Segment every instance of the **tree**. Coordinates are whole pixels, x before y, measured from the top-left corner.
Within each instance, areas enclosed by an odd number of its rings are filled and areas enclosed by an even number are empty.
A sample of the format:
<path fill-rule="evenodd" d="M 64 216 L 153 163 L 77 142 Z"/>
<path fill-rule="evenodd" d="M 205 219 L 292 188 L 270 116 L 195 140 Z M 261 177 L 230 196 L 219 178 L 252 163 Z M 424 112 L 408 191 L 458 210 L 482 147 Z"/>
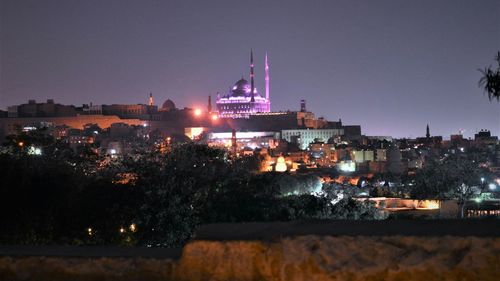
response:
<path fill-rule="evenodd" d="M 331 213 L 329 216 L 330 219 L 355 220 L 378 220 L 387 218 L 387 213 L 380 210 L 375 207 L 373 202 L 365 201 L 359 201 L 352 198 L 343 198 L 331 207 Z"/>
<path fill-rule="evenodd" d="M 140 238 L 141 243 L 158 246 L 177 247 L 181 245 L 190 238 L 196 225 L 200 223 L 199 216 L 206 208 L 207 199 L 216 191 L 219 184 L 227 173 L 228 168 L 227 159 L 224 151 L 193 143 L 187 143 L 176 146 L 159 161 L 150 158 L 143 160 L 136 171 L 132 171 L 138 173 L 138 180 L 136 186 L 141 189 L 144 195 L 144 200 L 138 216 L 139 228 L 143 229 L 143 234 Z"/>
<path fill-rule="evenodd" d="M 487 93 L 490 100 L 495 99 L 500 102 L 500 52 L 498 52 L 495 59 L 498 64 L 496 71 L 491 65 L 483 70 L 482 68 L 478 70 L 483 74 L 479 81 L 479 86 Z"/>
<path fill-rule="evenodd" d="M 481 179 L 482 172 L 477 162 L 469 159 L 460 155 L 452 155 L 442 160 L 430 159 L 426 166 L 417 172 L 415 180 L 415 185 L 411 192 L 412 197 L 419 199 L 437 199 L 441 200 L 452 199 L 456 199 L 460 211 L 459 215 L 463 219 L 466 202 L 482 192 Z"/>
<path fill-rule="evenodd" d="M 73 230 L 70 226 L 75 219 L 71 216 L 72 212 L 72 204 L 78 196 L 79 191 L 85 183 L 83 175 L 66 163 L 49 157 L 24 155 L 19 156 L 6 154 L 0 154 L 0 177 L 3 181 L 0 185 L 0 220 L 3 226 L 0 232 L 0 241 L 6 241 L 10 243 L 21 244 L 30 243 L 34 244 L 51 243 L 69 235 Z"/>

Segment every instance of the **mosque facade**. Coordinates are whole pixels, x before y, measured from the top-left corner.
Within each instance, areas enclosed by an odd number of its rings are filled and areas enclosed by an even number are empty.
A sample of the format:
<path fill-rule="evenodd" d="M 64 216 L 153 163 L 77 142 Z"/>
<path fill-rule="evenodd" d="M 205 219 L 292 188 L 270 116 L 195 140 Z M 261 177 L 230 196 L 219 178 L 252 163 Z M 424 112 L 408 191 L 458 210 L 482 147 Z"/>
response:
<path fill-rule="evenodd" d="M 216 107 L 217 105 L 218 114 L 220 118 L 249 118 L 250 114 L 270 112 L 269 79 L 269 69 L 267 53 L 265 57 L 265 96 L 262 96 L 255 87 L 254 74 L 253 52 L 251 50 L 250 59 L 250 82 L 243 78 L 243 77 L 234 84 L 225 95 L 217 94 Z"/>

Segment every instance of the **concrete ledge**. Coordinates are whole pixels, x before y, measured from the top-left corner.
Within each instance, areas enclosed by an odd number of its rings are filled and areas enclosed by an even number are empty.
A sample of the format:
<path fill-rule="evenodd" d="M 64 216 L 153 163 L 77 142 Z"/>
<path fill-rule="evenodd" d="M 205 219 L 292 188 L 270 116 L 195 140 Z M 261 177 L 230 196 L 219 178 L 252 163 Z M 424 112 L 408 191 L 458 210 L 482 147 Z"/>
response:
<path fill-rule="evenodd" d="M 182 249 L 155 248 L 137 247 L 116 247 L 94 246 L 36 246 L 14 245 L 4 246 L 0 245 L 0 256 L 21 257 L 35 256 L 52 257 L 93 258 L 107 257 L 114 258 L 118 257 L 121 258 L 143 258 L 166 259 L 179 259 L 182 253 Z"/>

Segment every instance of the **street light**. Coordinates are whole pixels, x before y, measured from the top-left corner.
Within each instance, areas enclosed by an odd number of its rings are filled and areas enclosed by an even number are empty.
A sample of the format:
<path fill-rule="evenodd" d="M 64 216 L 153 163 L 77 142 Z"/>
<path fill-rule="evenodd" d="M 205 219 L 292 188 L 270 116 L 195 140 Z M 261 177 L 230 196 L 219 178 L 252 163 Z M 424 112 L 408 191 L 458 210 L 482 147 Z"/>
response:
<path fill-rule="evenodd" d="M 135 223 L 132 223 L 129 228 L 131 230 L 129 231 L 136 232 L 137 228 Z"/>
<path fill-rule="evenodd" d="M 201 109 L 198 108 L 194 110 L 194 115 L 197 117 L 201 116 L 202 112 Z"/>

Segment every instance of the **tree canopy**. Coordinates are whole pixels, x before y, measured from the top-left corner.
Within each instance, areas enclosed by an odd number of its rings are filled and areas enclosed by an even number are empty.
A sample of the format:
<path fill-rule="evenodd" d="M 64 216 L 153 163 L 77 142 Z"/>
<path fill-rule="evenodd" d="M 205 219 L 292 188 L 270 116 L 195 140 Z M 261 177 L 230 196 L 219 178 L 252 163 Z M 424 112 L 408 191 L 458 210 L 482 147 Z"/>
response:
<path fill-rule="evenodd" d="M 268 221 L 281 221 L 318 218 L 373 219 L 378 210 L 365 202 L 343 201 L 337 206 L 329 196 L 310 194 L 320 183 L 316 177 L 286 175 L 278 173 L 259 173 L 258 157 L 232 159 L 222 150 L 197 143 L 186 143 L 175 145 L 165 153 L 153 149 L 139 150 L 134 155 L 114 157 L 92 154 L 84 148 L 73 149 L 41 136 L 25 135 L 11 137 L 7 143 L 12 149 L 0 153 L 0 176 L 2 180 L 0 187 L 0 218 L 4 226 L 0 232 L 0 243 L 33 244 L 111 244 L 179 247 L 191 238 L 197 226 L 202 223 Z M 29 154 L 19 142 L 44 147 L 44 153 L 37 155 Z"/>
<path fill-rule="evenodd" d="M 498 65 L 496 69 L 491 66 L 478 70 L 483 74 L 479 81 L 479 85 L 487 94 L 490 100 L 495 99 L 500 102 L 500 52 L 498 52 L 495 58 Z"/>
<path fill-rule="evenodd" d="M 477 161 L 468 158 L 461 155 L 452 155 L 442 159 L 429 159 L 428 163 L 423 168 L 417 172 L 415 179 L 415 185 L 411 192 L 412 198 L 423 199 L 438 199 L 443 200 L 452 199 L 456 199 L 461 209 L 461 216 L 463 216 L 463 210 L 467 201 L 480 194 L 483 188 L 481 180 L 486 172 L 480 168 Z"/>

